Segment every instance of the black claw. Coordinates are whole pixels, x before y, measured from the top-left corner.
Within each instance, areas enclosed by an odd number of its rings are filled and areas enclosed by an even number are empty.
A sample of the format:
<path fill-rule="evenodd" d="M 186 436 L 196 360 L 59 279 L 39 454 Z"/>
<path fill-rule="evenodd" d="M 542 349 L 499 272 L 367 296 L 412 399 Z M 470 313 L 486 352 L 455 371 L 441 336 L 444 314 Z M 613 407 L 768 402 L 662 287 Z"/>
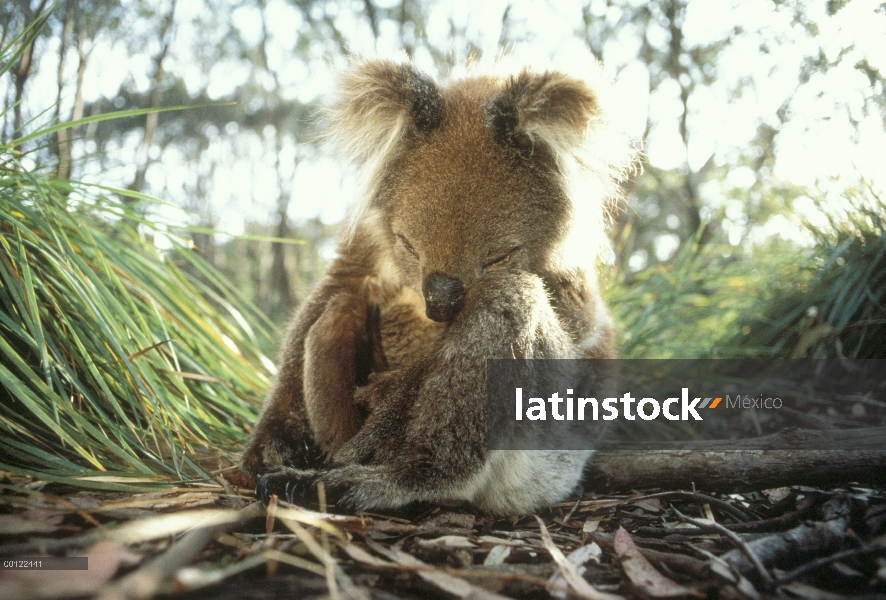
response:
<path fill-rule="evenodd" d="M 281 501 L 285 501 L 293 505 L 304 498 L 307 492 L 312 488 L 313 474 L 292 469 L 279 468 L 266 473 L 260 478 L 255 491 L 256 495 L 265 507 L 269 504 L 270 496 L 276 494 Z"/>
<path fill-rule="evenodd" d="M 260 479 L 256 486 L 256 496 L 262 503 L 264 506 L 263 495 L 263 484 L 261 479 Z"/>

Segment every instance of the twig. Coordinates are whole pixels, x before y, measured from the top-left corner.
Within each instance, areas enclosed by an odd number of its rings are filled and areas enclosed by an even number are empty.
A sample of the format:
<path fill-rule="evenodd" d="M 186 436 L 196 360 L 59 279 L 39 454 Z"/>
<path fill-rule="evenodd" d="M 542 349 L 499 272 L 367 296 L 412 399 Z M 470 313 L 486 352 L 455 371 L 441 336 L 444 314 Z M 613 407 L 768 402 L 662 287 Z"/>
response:
<path fill-rule="evenodd" d="M 748 533 L 780 528 L 794 524 L 813 506 L 816 499 L 814 495 L 807 495 L 798 502 L 794 511 L 769 519 L 722 525 L 731 531 L 738 533 Z M 659 527 L 641 527 L 636 530 L 639 535 L 654 537 L 661 537 L 677 533 L 682 536 L 691 536 L 706 533 L 701 528 L 673 530 L 663 529 Z"/>
<path fill-rule="evenodd" d="M 880 553 L 886 555 L 886 547 L 881 546 L 873 547 L 857 548 L 843 551 L 824 557 L 819 558 L 803 565 L 777 578 L 774 582 L 774 586 L 780 586 L 791 582 L 811 571 L 836 561 L 863 555 Z"/>
<path fill-rule="evenodd" d="M 534 531 L 514 531 L 492 530 L 489 534 L 498 536 L 509 537 L 515 539 L 542 539 L 541 533 Z M 559 533 L 550 533 L 551 538 L 557 541 L 581 545 L 581 540 L 576 537 L 570 535 Z"/>
<path fill-rule="evenodd" d="M 773 580 L 771 576 L 753 552 L 741 538 L 734 532 L 715 522 L 704 519 L 695 519 L 682 514 L 679 510 L 672 506 L 672 509 L 681 521 L 688 522 L 705 531 L 719 533 L 723 535 L 738 548 L 739 548 L 752 564 L 760 576 L 765 586 L 770 590 L 773 585 Z"/>
<path fill-rule="evenodd" d="M 225 491 L 234 508 L 240 509 L 246 506 L 246 502 L 236 491 L 226 478 L 219 474 L 216 477 L 216 481 L 221 484 Z"/>
<path fill-rule="evenodd" d="M 365 589 L 356 586 L 350 578 L 340 567 L 327 549 L 317 541 L 315 537 L 296 520 L 285 516 L 281 513 L 278 517 L 292 532 L 296 534 L 307 547 L 310 553 L 314 555 L 323 565 L 326 579 L 331 598 L 339 600 L 344 592 L 344 597 L 355 600 L 364 598 L 368 600 L 369 596 Z"/>
<path fill-rule="evenodd" d="M 82 548 L 104 539 L 115 541 L 125 545 L 129 545 L 174 535 L 194 528 L 196 522 L 198 527 L 208 523 L 216 524 L 229 523 L 235 524 L 242 521 L 241 511 L 234 511 L 230 509 L 198 509 L 158 515 L 126 522 L 113 526 L 92 531 L 83 535 L 59 540 L 43 539 L 35 539 L 24 542 L 0 546 L 0 556 L 22 556 L 34 552 L 58 553 L 75 548 Z"/>
<path fill-rule="evenodd" d="M 718 508 L 741 522 L 746 522 L 750 520 L 757 521 L 760 517 L 749 510 L 742 507 L 733 505 L 723 500 L 693 491 L 692 492 L 680 491 L 672 491 L 670 492 L 664 492 L 631 498 L 624 503 L 629 504 L 646 499 L 677 499 L 691 501 L 699 501 L 708 503 Z"/>
<path fill-rule="evenodd" d="M 836 494 L 818 509 L 821 521 L 809 521 L 780 533 L 767 535 L 748 542 L 748 546 L 762 563 L 769 565 L 774 564 L 780 559 L 787 556 L 797 557 L 801 555 L 817 555 L 843 542 L 852 517 L 852 498 L 845 494 Z M 751 573 L 755 568 L 740 549 L 733 549 L 719 557 L 741 573 Z"/>
<path fill-rule="evenodd" d="M 577 511 L 579 507 L 584 494 L 584 490 L 583 486 L 579 485 L 578 488 L 578 496 L 574 504 L 570 510 L 567 514 L 563 519 L 558 531 L 562 530 L 562 529 L 568 522 Z"/>

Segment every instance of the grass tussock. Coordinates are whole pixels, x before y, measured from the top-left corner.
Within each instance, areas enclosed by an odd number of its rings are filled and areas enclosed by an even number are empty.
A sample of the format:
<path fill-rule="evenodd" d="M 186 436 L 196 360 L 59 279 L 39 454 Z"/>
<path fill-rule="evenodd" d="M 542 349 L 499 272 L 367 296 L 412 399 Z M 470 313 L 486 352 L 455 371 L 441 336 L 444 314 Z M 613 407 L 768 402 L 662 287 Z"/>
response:
<path fill-rule="evenodd" d="M 790 358 L 886 358 L 886 200 L 870 189 L 847 194 L 845 209 L 838 211 L 821 209 L 830 222 L 828 227 L 808 227 L 815 239 L 815 246 L 810 258 L 801 266 L 808 281 L 801 294 L 775 296 L 742 318 L 742 332 L 735 340 L 747 353 L 759 356 L 774 356 Z"/>
<path fill-rule="evenodd" d="M 181 239 L 145 219 L 133 209 L 137 202 L 122 201 L 84 185 L 59 180 L 23 169 L 14 145 L 0 146 L 0 381 L 0 434 L 4 441 L 0 469 L 86 486 L 127 489 L 153 481 L 187 481 L 211 476 L 195 457 L 204 450 L 237 451 L 247 435 L 246 423 L 254 422 L 262 396 L 270 381 L 269 363 L 258 350 L 267 330 L 263 318 Z M 156 235 L 167 235 L 172 248 L 160 253 L 152 241 Z"/>
<path fill-rule="evenodd" d="M 653 265 L 635 273 L 615 273 L 605 288 L 606 298 L 618 326 L 619 334 L 619 355 L 623 358 L 661 359 L 668 358 L 729 358 L 746 355 L 734 333 L 741 330 L 743 318 L 774 298 L 796 295 L 807 285 L 808 273 L 797 268 L 798 252 L 796 248 L 785 248 L 783 243 L 774 242 L 747 255 L 730 248 L 708 245 L 701 249 L 691 244 L 686 245 L 670 261 Z"/>
<path fill-rule="evenodd" d="M 688 243 L 671 261 L 651 266 L 636 273 L 615 273 L 606 287 L 606 297 L 620 330 L 620 357 L 635 358 L 886 358 L 886 200 L 870 189 L 846 195 L 843 208 L 837 211 L 822 202 L 819 208 L 829 220 L 827 227 L 807 225 L 815 245 L 806 249 L 774 238 L 763 245 L 745 249 L 707 245 L 702 250 Z"/>

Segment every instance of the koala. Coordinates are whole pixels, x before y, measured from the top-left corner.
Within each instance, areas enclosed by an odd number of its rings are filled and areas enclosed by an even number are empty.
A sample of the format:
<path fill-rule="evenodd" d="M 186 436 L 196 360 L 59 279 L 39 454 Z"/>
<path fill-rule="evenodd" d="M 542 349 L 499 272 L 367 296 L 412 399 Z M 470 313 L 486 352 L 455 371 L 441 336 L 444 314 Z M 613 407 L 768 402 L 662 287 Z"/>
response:
<path fill-rule="evenodd" d="M 323 481 L 326 493 L 352 509 L 394 508 L 416 501 L 445 504 L 467 502 L 493 515 L 525 514 L 566 497 L 579 483 L 590 451 L 498 451 L 486 449 L 486 360 L 490 358 L 613 358 L 613 326 L 597 286 L 596 263 L 605 244 L 604 210 L 634 161 L 629 144 L 611 128 L 603 110 L 602 87 L 561 73 L 524 70 L 510 76 L 478 75 L 439 84 L 410 65 L 371 59 L 353 64 L 340 78 L 337 99 L 326 111 L 331 138 L 365 177 L 365 196 L 354 208 L 336 258 L 294 318 L 285 337 L 275 383 L 240 463 L 243 473 L 257 482 L 256 492 L 266 504 L 272 493 L 294 502 Z"/>

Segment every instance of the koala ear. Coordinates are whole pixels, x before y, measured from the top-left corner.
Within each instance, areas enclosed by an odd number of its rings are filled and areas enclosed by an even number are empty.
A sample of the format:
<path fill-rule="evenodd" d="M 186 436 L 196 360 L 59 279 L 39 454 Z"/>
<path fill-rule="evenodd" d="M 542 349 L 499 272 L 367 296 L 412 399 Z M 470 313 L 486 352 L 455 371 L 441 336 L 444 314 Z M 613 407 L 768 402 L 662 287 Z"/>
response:
<path fill-rule="evenodd" d="M 338 99 L 327 111 L 330 133 L 352 160 L 360 164 L 387 156 L 409 132 L 427 134 L 439 125 L 442 115 L 442 97 L 435 83 L 428 77 L 408 65 L 398 65 L 389 61 L 367 61 L 354 66 L 344 73 L 339 82 Z"/>
<path fill-rule="evenodd" d="M 502 90 L 493 97 L 486 108 L 486 121 L 497 142 L 501 144 L 515 147 L 523 153 L 528 152 L 539 142 L 546 144 L 556 155 L 573 152 L 584 143 L 588 128 L 601 113 L 598 98 L 583 81 L 555 72 L 539 74 L 523 70 L 518 76 L 512 77 L 506 82 Z"/>

